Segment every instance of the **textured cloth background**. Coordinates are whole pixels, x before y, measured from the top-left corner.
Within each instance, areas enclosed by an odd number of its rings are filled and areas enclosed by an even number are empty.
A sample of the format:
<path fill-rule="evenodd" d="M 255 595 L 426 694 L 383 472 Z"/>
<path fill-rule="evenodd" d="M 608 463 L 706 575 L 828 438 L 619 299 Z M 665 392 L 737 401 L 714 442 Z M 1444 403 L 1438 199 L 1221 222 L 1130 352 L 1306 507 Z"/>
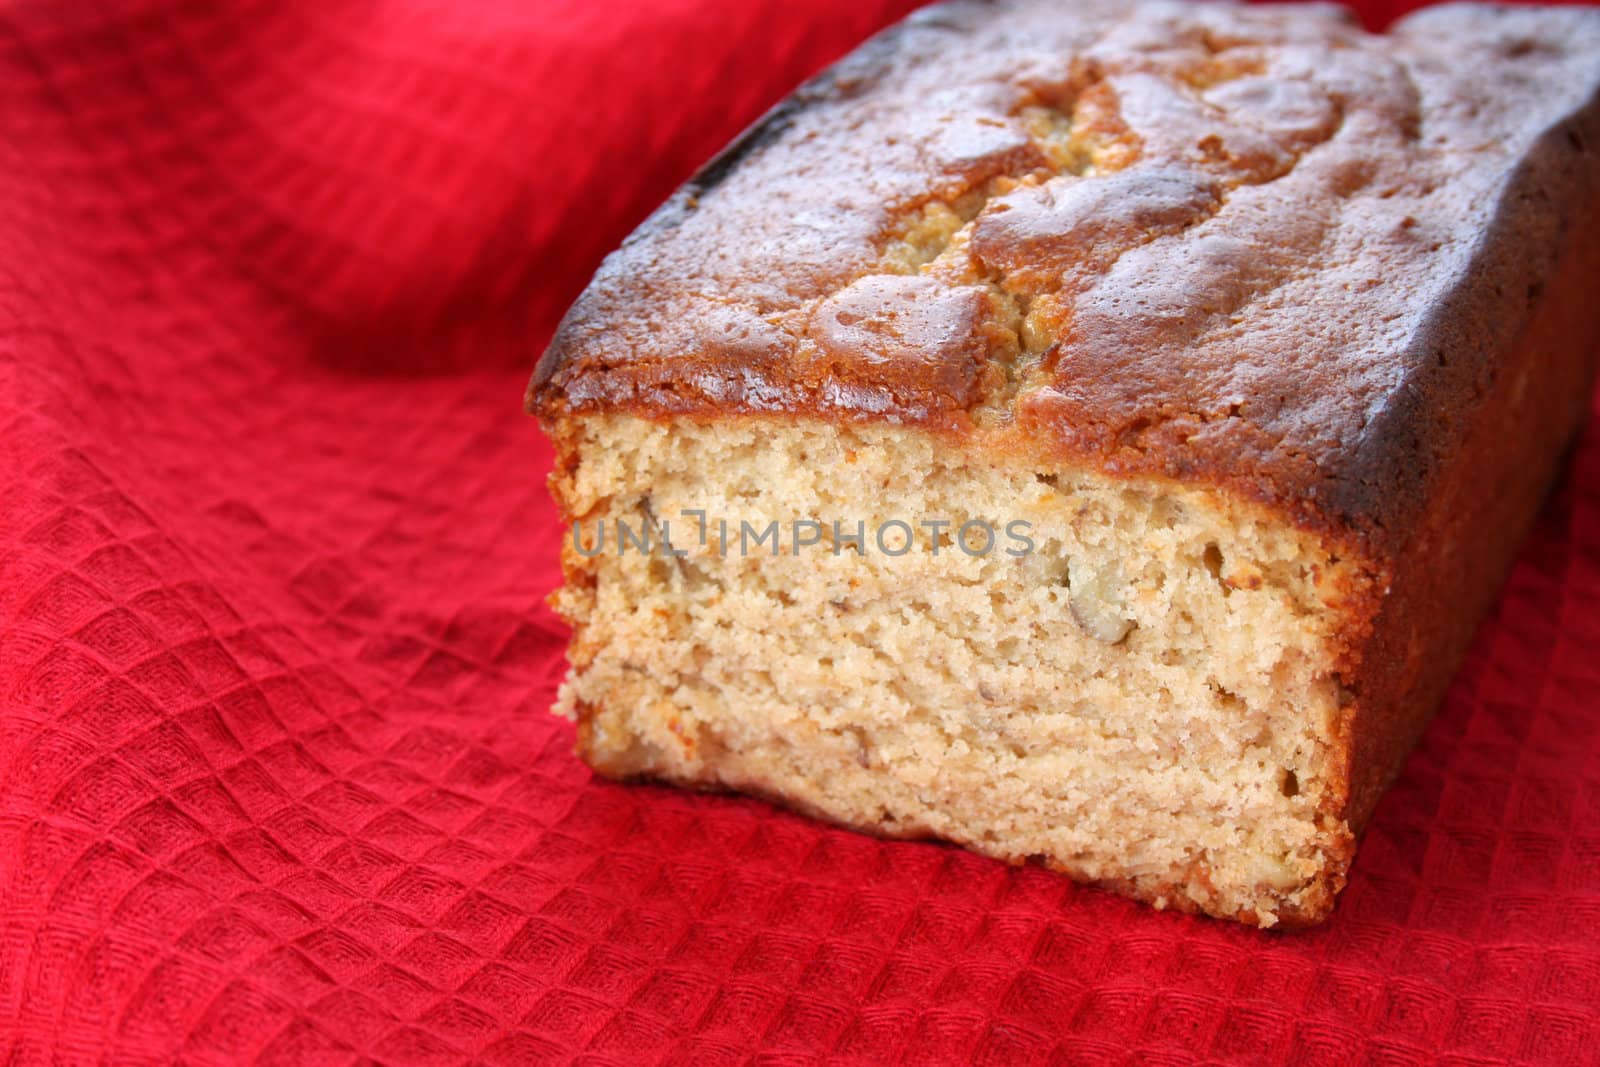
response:
<path fill-rule="evenodd" d="M 0 5 L 0 1064 L 675 1061 L 1172 1062 L 1199 1057 L 1256 1062 L 1585 1061 L 1600 1043 L 1600 439 L 1586 437 L 1435 725 L 1380 809 L 1335 918 L 1319 931 L 1286 937 L 1163 913 L 934 844 L 875 842 L 739 799 L 597 783 L 571 756 L 572 730 L 548 715 L 565 635 L 540 600 L 556 580 L 556 521 L 541 487 L 549 451 L 518 405 L 527 374 L 557 316 L 604 252 L 700 161 L 803 77 L 912 5 L 908 0 L 546 0 L 542 3 L 309 0 L 298 3 L 43 0 Z"/>

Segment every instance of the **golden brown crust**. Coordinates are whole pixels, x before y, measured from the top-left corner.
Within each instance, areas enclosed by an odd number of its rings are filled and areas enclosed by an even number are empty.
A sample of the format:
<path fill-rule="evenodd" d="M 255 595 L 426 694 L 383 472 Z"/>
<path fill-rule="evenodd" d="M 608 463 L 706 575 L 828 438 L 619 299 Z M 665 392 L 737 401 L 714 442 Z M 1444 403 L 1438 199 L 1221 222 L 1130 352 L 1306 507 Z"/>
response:
<path fill-rule="evenodd" d="M 1361 32 L 1335 7 L 1056 3 L 940 4 L 877 38 L 779 107 L 669 201 L 605 265 L 566 319 L 530 386 L 529 407 L 540 414 L 622 408 L 657 414 L 781 411 L 932 424 L 1085 461 L 1108 471 L 1208 480 L 1276 506 L 1304 525 L 1357 532 L 1392 550 L 1420 511 L 1428 479 L 1455 440 L 1437 414 L 1467 409 L 1527 314 L 1526 278 L 1548 274 L 1551 248 L 1594 165 L 1578 128 L 1592 123 L 1600 74 L 1600 13 L 1585 9 L 1433 8 L 1380 37 Z M 908 264 L 890 249 L 931 204 L 975 215 L 938 263 Z M 873 322 L 858 310 L 879 300 L 907 313 Z"/>

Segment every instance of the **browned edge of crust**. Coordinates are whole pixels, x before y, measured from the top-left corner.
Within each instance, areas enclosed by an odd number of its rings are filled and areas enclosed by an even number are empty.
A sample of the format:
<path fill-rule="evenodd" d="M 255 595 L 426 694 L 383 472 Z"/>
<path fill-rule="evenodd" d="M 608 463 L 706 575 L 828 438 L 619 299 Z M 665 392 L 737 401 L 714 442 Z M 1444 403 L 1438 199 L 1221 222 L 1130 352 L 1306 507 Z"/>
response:
<path fill-rule="evenodd" d="M 1356 651 L 1354 686 L 1359 695 L 1348 730 L 1350 796 L 1344 817 L 1357 834 L 1366 826 L 1385 788 L 1399 772 L 1464 659 L 1481 620 L 1492 607 L 1568 451 L 1588 418 L 1600 345 L 1600 302 L 1594 298 L 1595 279 L 1600 279 L 1600 201 L 1592 197 L 1582 216 L 1570 220 L 1556 237 L 1561 259 L 1548 277 L 1521 285 L 1532 311 L 1514 346 L 1490 369 L 1479 408 L 1460 414 L 1460 443 L 1433 484 L 1426 513 L 1395 564 L 1365 645 Z M 1585 136 L 1600 145 L 1600 115 L 1592 114 Z"/>

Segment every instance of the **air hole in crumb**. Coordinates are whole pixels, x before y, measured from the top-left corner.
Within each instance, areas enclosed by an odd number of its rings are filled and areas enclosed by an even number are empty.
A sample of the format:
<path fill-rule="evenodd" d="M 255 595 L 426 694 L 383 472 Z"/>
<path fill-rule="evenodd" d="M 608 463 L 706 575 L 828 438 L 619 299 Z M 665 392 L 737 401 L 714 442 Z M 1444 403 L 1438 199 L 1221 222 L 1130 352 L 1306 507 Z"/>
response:
<path fill-rule="evenodd" d="M 1216 693 L 1218 702 L 1222 707 L 1233 712 L 1238 712 L 1246 706 L 1242 698 L 1232 691 L 1214 681 L 1208 681 L 1208 686 Z"/>
<path fill-rule="evenodd" d="M 1280 786 L 1282 794 L 1286 797 L 1296 797 L 1299 793 L 1299 787 L 1297 775 L 1293 770 L 1287 770 L 1283 775 Z"/>
<path fill-rule="evenodd" d="M 1202 557 L 1203 564 L 1210 575 L 1222 587 L 1225 597 L 1232 591 L 1222 577 L 1223 557 L 1218 545 L 1213 542 L 1206 545 Z"/>
<path fill-rule="evenodd" d="M 851 728 L 850 730 L 855 746 L 854 758 L 857 764 L 864 768 L 869 768 L 872 764 L 872 746 L 865 733 L 860 728 Z"/>
<path fill-rule="evenodd" d="M 676 556 L 671 559 L 676 565 L 677 571 L 686 590 L 693 592 L 716 586 L 716 581 L 710 574 L 688 559 Z M 652 559 L 650 566 L 652 575 L 656 574 L 654 569 L 658 560 Z"/>

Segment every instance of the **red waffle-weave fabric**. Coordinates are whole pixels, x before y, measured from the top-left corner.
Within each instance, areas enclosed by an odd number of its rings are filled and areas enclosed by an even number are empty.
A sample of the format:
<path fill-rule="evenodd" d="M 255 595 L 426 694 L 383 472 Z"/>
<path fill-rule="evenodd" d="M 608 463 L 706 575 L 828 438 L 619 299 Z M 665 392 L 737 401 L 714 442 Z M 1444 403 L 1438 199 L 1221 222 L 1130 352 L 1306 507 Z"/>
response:
<path fill-rule="evenodd" d="M 1586 436 L 1435 724 L 1379 811 L 1338 912 L 1323 929 L 1286 937 L 1165 913 L 933 844 L 876 842 L 743 800 L 597 782 L 571 755 L 571 727 L 545 714 L 562 668 L 563 630 L 540 601 L 556 580 L 558 527 L 541 485 L 550 453 L 518 404 L 533 358 L 597 260 L 702 159 L 803 77 L 909 8 L 910 0 L 547 0 L 543 3 L 322 0 L 288 3 L 42 1 L 0 4 L 0 1064 L 299 1063 L 1168 1062 L 1582 1062 L 1600 1048 L 1600 439 Z"/>

